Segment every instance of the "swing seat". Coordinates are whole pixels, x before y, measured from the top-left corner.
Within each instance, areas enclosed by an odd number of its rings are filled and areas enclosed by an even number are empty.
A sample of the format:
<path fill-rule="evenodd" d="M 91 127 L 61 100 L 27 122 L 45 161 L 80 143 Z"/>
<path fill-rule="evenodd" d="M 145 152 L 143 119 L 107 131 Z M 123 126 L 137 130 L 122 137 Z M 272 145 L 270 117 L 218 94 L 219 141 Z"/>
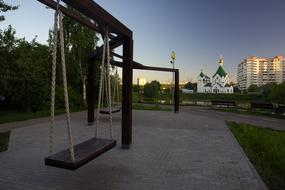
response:
<path fill-rule="evenodd" d="M 112 107 L 111 113 L 114 114 L 112 113 L 117 113 L 121 111 L 121 107 L 114 107 L 113 109 Z M 101 109 L 100 112 L 102 114 L 110 114 L 110 113 L 109 109 Z"/>
<path fill-rule="evenodd" d="M 75 160 L 75 162 L 72 162 L 70 158 L 70 154 L 69 149 L 64 150 L 49 157 L 45 157 L 45 165 L 61 168 L 72 170 L 75 170 L 82 166 L 88 162 L 99 156 L 112 148 L 116 145 L 116 141 L 114 140 L 102 139 L 97 139 L 93 138 L 91 139 L 83 142 L 79 144 L 74 146 Z"/>

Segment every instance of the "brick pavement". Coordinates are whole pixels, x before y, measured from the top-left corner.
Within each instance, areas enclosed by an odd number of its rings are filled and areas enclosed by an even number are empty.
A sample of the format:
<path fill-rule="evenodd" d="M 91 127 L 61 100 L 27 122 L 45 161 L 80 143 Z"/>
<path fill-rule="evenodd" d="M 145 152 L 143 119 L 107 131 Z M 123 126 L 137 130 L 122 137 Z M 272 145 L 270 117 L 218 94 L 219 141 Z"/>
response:
<path fill-rule="evenodd" d="M 217 190 L 222 189 L 233 190 L 244 189 L 261 190 L 266 188 L 242 150 L 222 119 L 205 117 L 201 114 L 190 114 L 186 111 L 176 114 L 169 112 L 143 111 L 134 111 L 133 145 L 130 150 L 120 150 L 120 115 L 116 115 L 114 119 L 115 135 L 118 141 L 118 146 L 91 162 L 76 171 L 70 171 L 44 166 L 43 159 L 48 153 L 48 127 L 49 123 L 47 119 L 17 123 L 18 128 L 12 130 L 10 145 L 8 152 L 0 153 L 0 190 L 8 190 L 37 189 L 41 190 L 66 189 L 70 190 L 87 189 L 141 190 L 164 190 L 168 189 L 187 190 Z M 94 132 L 93 127 L 85 125 L 86 121 L 85 112 L 72 114 L 72 124 L 75 136 L 75 142 L 80 142 L 91 137 Z M 64 117 L 60 116 L 56 123 L 56 149 L 61 150 L 67 147 L 67 138 Z M 106 119 L 103 119 L 104 131 L 101 127 L 101 136 L 107 136 Z"/>

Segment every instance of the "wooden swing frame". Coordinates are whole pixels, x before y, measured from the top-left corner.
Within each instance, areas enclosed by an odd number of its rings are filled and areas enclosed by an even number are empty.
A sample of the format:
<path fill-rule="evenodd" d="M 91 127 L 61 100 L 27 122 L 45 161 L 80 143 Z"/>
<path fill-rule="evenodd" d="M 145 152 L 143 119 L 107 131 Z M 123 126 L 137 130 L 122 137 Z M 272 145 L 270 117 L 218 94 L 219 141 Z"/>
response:
<path fill-rule="evenodd" d="M 88 20 L 69 11 L 64 5 L 60 5 L 59 8 L 63 14 L 73 19 L 96 32 L 103 34 L 103 28 L 107 26 L 110 32 L 110 48 L 111 50 L 123 45 L 123 55 L 112 54 L 115 56 L 122 59 L 122 62 L 112 62 L 111 64 L 122 68 L 122 122 L 121 124 L 122 128 L 121 139 L 122 148 L 128 149 L 132 143 L 132 95 L 133 73 L 133 69 L 147 70 L 169 72 L 174 72 L 175 74 L 174 112 L 179 113 L 179 70 L 177 69 L 154 67 L 146 66 L 133 61 L 133 34 L 131 30 L 124 25 L 104 9 L 92 0 L 63 0 L 61 1 L 70 6 L 91 20 Z M 101 59 L 103 47 L 99 47 L 94 51 L 90 57 L 88 72 L 88 123 L 94 123 L 95 96 L 95 61 Z M 57 10 L 57 2 L 54 0 L 36 0 L 53 9 Z"/>

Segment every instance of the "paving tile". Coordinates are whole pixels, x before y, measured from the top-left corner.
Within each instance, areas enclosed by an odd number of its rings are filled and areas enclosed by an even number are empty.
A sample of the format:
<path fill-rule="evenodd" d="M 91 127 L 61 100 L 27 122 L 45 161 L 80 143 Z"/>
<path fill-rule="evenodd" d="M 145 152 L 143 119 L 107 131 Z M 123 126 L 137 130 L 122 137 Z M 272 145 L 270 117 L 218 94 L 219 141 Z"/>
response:
<path fill-rule="evenodd" d="M 120 115 L 114 115 L 114 134 L 119 143 L 116 147 L 76 171 L 70 171 L 44 166 L 44 158 L 48 153 L 48 131 L 49 123 L 48 118 L 14 124 L 18 127 L 11 126 L 12 130 L 9 150 L 0 154 L 0 190 L 40 189 L 45 190 L 70 190 L 77 189 L 124 190 L 128 189 L 143 190 L 165 190 L 169 189 L 186 190 L 192 189 L 207 190 L 225 189 L 230 190 L 241 190 L 245 189 L 258 190 L 267 189 L 249 161 L 241 148 L 228 129 L 223 119 L 205 116 L 201 114 L 192 114 L 186 110 L 176 114 L 169 112 L 145 111 L 133 111 L 133 144 L 130 150 L 120 150 Z M 72 127 L 76 144 L 94 136 L 94 127 L 86 125 L 86 112 L 72 114 Z M 55 138 L 55 150 L 59 151 L 68 147 L 64 117 L 60 116 L 56 119 Z M 100 137 L 108 137 L 107 117 L 101 120 Z"/>

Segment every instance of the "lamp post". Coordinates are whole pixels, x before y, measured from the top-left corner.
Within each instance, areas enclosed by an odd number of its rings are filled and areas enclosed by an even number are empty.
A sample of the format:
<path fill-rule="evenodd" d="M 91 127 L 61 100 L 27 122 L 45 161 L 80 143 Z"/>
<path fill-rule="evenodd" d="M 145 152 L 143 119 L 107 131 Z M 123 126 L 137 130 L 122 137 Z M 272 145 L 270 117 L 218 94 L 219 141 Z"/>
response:
<path fill-rule="evenodd" d="M 171 54 L 171 60 L 170 62 L 173 66 L 173 70 L 175 67 L 176 54 L 175 51 L 172 51 Z M 174 90 L 175 76 L 175 72 L 173 72 L 172 83 L 171 85 L 172 89 L 172 103 L 174 103 Z"/>

